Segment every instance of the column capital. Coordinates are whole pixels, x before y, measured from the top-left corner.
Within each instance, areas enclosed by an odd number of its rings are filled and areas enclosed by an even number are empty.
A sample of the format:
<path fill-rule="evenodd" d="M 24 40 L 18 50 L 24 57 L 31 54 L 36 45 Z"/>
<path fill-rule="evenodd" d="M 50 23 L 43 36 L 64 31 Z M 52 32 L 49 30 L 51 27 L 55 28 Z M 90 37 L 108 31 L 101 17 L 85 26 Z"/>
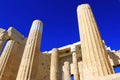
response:
<path fill-rule="evenodd" d="M 71 47 L 71 52 L 73 52 L 71 53 L 76 52 L 76 45 L 73 44 Z"/>
<path fill-rule="evenodd" d="M 63 63 L 65 64 L 63 65 L 69 65 L 69 62 L 67 61 Z"/>
<path fill-rule="evenodd" d="M 50 73 L 50 80 L 59 80 L 59 60 L 58 49 L 56 48 L 54 48 L 52 49 L 51 60 Z"/>
<path fill-rule="evenodd" d="M 52 51 L 58 51 L 58 49 L 57 48 L 53 48 Z"/>

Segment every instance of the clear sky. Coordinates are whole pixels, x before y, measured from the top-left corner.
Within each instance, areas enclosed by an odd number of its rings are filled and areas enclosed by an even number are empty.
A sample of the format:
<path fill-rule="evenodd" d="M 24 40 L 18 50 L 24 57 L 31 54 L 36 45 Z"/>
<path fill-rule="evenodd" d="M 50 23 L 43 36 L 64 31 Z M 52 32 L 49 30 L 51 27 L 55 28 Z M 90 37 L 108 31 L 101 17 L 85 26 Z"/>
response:
<path fill-rule="evenodd" d="M 27 37 L 31 26 L 32 21 L 36 19 L 42 20 L 42 21 L 44 24 L 42 39 L 41 46 L 41 51 L 47 51 L 53 49 L 51 48 L 56 48 L 60 47 L 77 42 L 80 40 L 79 37 L 78 27 L 77 16 L 76 10 L 78 5 L 81 4 L 85 3 L 89 3 L 93 11 L 94 15 L 99 27 L 100 32 L 102 37 L 105 41 L 106 45 L 111 47 L 111 48 L 116 50 L 120 49 L 120 6 L 120 0 L 1 0 L 0 3 L 0 27 L 6 29 L 8 29 L 8 27 L 12 26 L 22 33 L 24 35 Z"/>
<path fill-rule="evenodd" d="M 78 26 L 76 9 L 79 4 L 85 3 L 89 3 L 91 6 L 97 22 L 99 27 L 100 32 L 107 45 L 108 46 L 109 46 L 113 49 L 117 50 L 120 49 L 120 6 L 120 0 L 1 0 L 0 3 L 0 27 L 7 29 L 8 27 L 12 26 L 15 28 L 27 37 L 31 26 L 32 21 L 36 19 L 42 20 L 44 24 L 42 40 L 41 45 L 41 51 L 45 51 L 50 50 L 53 48 L 56 48 L 61 47 L 65 45 L 71 44 L 80 40 L 79 37 Z"/>

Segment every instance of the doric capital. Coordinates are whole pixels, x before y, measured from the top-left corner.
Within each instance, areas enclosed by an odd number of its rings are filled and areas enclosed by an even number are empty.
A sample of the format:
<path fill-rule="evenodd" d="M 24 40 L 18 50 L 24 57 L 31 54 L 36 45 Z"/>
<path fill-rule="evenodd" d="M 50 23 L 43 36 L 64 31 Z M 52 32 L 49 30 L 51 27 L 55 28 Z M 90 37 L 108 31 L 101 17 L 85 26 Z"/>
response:
<path fill-rule="evenodd" d="M 53 52 L 57 52 L 59 50 L 57 48 L 53 48 L 52 50 Z"/>
<path fill-rule="evenodd" d="M 71 47 L 71 52 L 73 52 L 71 53 L 76 52 L 76 45 L 73 44 Z"/>
<path fill-rule="evenodd" d="M 91 9 L 89 4 L 81 4 L 83 5 L 78 5 L 77 10 L 77 12 L 82 11 L 80 10 Z"/>

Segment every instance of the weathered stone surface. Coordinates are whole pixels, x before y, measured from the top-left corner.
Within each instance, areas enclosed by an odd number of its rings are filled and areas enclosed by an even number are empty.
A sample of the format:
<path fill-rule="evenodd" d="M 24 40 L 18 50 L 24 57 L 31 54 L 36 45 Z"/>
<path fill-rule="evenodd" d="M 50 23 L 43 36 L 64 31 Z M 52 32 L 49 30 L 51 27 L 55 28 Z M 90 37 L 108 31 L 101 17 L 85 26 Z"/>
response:
<path fill-rule="evenodd" d="M 82 61 L 78 63 L 79 69 L 79 73 L 80 77 L 79 75 L 80 79 L 81 80 L 85 79 L 83 77 L 83 68 L 84 70 L 83 66 L 83 62 Z"/>
<path fill-rule="evenodd" d="M 6 40 L 9 38 L 7 33 L 6 30 L 5 30 L 1 28 L 0 29 L 0 52 L 1 52 Z"/>
<path fill-rule="evenodd" d="M 78 63 L 76 50 L 76 46 L 74 45 L 72 45 L 71 48 L 72 55 L 73 63 L 73 67 L 74 73 L 73 71 L 74 76 L 74 80 L 80 80 L 79 74 Z"/>
<path fill-rule="evenodd" d="M 37 53 L 39 53 L 40 45 L 40 44 L 42 33 L 41 27 L 43 27 L 42 24 L 42 22 L 38 20 L 35 20 L 33 23 L 28 37 L 25 47 L 22 59 L 19 69 L 16 80 L 39 80 L 37 75 L 35 74 L 38 74 L 39 60 L 40 60 L 39 57 L 40 59 L 40 54 Z"/>
<path fill-rule="evenodd" d="M 5 40 L 0 40 L 0 54 L 2 51 L 2 49 L 5 43 Z"/>
<path fill-rule="evenodd" d="M 95 77 L 93 78 L 88 80 L 120 80 L 120 73 L 117 74 L 113 74 L 104 76 Z"/>
<path fill-rule="evenodd" d="M 51 61 L 50 74 L 50 80 L 59 80 L 59 54 L 58 56 L 59 53 L 57 49 L 53 49 L 52 52 L 51 57 Z"/>
<path fill-rule="evenodd" d="M 83 65 L 84 69 L 83 70 L 84 76 L 84 80 L 86 80 L 90 78 L 90 77 L 99 76 L 106 75 L 114 73 L 114 72 L 110 63 L 108 59 L 107 52 L 104 45 L 102 40 L 96 23 L 90 7 L 88 4 L 83 4 L 79 6 L 78 6 L 77 10 L 78 14 L 78 20 L 80 33 L 81 45 L 82 53 Z"/>
<path fill-rule="evenodd" d="M 63 76 L 64 80 L 70 80 L 71 78 L 70 67 L 70 63 L 68 62 L 64 62 L 63 70 L 64 78 Z"/>
<path fill-rule="evenodd" d="M 21 59 L 24 47 L 23 45 L 20 45 L 16 42 L 12 40 L 9 40 L 6 45 L 4 50 L 3 51 L 3 52 L 0 59 L 0 80 L 16 80 L 16 78 L 17 74 Z"/>
<path fill-rule="evenodd" d="M 70 80 L 71 76 L 72 75 L 73 75 L 75 80 L 120 80 L 120 74 L 111 74 L 114 73 L 113 68 L 113 66 L 117 66 L 120 65 L 120 51 L 114 51 L 108 50 L 106 46 L 103 42 L 99 33 L 97 26 L 90 8 L 88 4 L 84 4 L 78 7 L 78 20 L 80 28 L 81 42 L 78 42 L 52 50 L 53 51 L 40 52 L 40 45 L 43 25 L 41 21 L 37 20 L 34 21 L 31 28 L 28 38 L 24 38 L 24 36 L 15 29 L 11 27 L 6 32 L 5 30 L 0 28 L 0 50 L 1 50 L 5 41 L 8 41 L 0 58 L 0 80 Z"/>
<path fill-rule="evenodd" d="M 37 71 L 39 71 L 37 75 L 38 75 L 39 79 L 40 80 L 50 80 L 50 72 L 51 58 L 51 54 L 46 53 L 42 53 L 41 52 L 40 57 L 39 64 L 40 62 L 39 66 L 39 70 Z"/>
<path fill-rule="evenodd" d="M 21 44 L 25 44 L 23 43 L 24 37 L 24 36 L 14 28 L 12 27 L 10 27 L 7 31 L 9 38 L 9 39 L 14 40 L 17 42 Z"/>
<path fill-rule="evenodd" d="M 7 31 L 4 29 L 0 28 L 0 40 L 7 40 L 9 38 L 8 35 Z"/>
<path fill-rule="evenodd" d="M 110 62 L 112 66 L 119 66 L 120 64 L 120 51 L 115 51 L 117 52 L 112 52 L 108 53 L 108 55 Z"/>
<path fill-rule="evenodd" d="M 67 55 L 59 59 L 59 70 L 60 74 L 59 77 L 60 75 L 60 80 L 62 80 L 63 72 L 62 67 L 63 69 L 64 63 L 64 62 L 68 61 L 71 65 L 72 61 L 72 55 L 71 52 L 63 52 L 60 54 L 59 52 L 59 56 L 60 55 L 64 54 L 62 55 L 67 54 L 71 54 L 71 55 Z M 75 71 L 71 68 L 70 67 L 71 70 L 69 71 L 73 72 Z M 72 72 L 71 74 L 73 74 Z M 60 51 L 60 50 L 59 49 L 59 51 Z M 71 71 L 72 70 L 74 71 Z"/>

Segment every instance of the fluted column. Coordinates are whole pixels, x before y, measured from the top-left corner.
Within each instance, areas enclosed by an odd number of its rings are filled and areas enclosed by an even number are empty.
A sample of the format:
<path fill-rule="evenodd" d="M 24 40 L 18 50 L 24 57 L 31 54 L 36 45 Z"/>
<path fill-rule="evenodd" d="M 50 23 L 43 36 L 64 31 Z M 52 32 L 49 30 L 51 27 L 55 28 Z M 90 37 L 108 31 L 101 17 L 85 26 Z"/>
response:
<path fill-rule="evenodd" d="M 85 80 L 86 80 L 93 76 L 99 76 L 106 75 L 114 73 L 113 72 L 111 64 L 110 64 L 108 59 L 106 50 L 101 37 L 96 23 L 90 7 L 88 4 L 83 4 L 77 7 L 79 8 L 77 8 L 78 18 L 79 27 L 80 35 L 81 43 L 82 55 L 84 75 Z"/>
<path fill-rule="evenodd" d="M 5 65 L 9 65 L 7 64 L 9 59 L 10 59 L 11 55 L 10 57 L 12 50 L 13 52 L 13 47 L 15 43 L 15 42 L 11 40 L 9 41 L 8 41 L 2 54 L 0 60 L 0 80 L 2 80 L 3 74 L 4 76 L 4 71 L 7 66 Z"/>
<path fill-rule="evenodd" d="M 6 45 L 1 56 L 0 61 L 0 80 L 10 80 L 11 77 L 12 80 L 16 80 L 14 79 L 13 78 L 12 74 L 10 74 L 12 70 L 12 68 L 14 61 L 13 59 L 15 59 L 16 49 L 18 48 L 18 44 L 14 41 L 13 40 L 9 40 Z M 18 66 L 13 66 L 16 67 Z"/>
<path fill-rule="evenodd" d="M 74 45 L 72 45 L 71 48 L 72 55 L 73 63 L 74 76 L 74 80 L 81 80 L 79 78 L 79 74 L 78 63 L 77 59 L 76 46 Z"/>
<path fill-rule="evenodd" d="M 63 71 L 64 76 L 64 80 L 71 80 L 70 67 L 70 63 L 68 62 L 64 62 Z"/>
<path fill-rule="evenodd" d="M 59 61 L 58 57 L 59 59 L 58 53 L 58 49 L 53 49 L 52 52 L 51 57 L 51 61 L 50 74 L 50 80 L 59 80 L 59 68 L 58 65 L 59 67 L 58 59 Z"/>
<path fill-rule="evenodd" d="M 84 69 L 82 65 L 82 61 L 81 60 L 78 64 L 79 68 L 79 73 L 80 77 L 79 75 L 80 78 L 78 79 L 83 80 L 83 69 Z"/>
<path fill-rule="evenodd" d="M 37 71 L 38 67 L 40 54 L 39 55 L 40 44 L 42 33 L 42 29 L 43 25 L 41 21 L 37 20 L 35 20 L 32 24 L 32 26 L 27 40 L 24 51 L 21 63 L 19 69 L 16 80 L 36 80 L 37 78 L 37 74 L 36 76 L 38 69 Z"/>

